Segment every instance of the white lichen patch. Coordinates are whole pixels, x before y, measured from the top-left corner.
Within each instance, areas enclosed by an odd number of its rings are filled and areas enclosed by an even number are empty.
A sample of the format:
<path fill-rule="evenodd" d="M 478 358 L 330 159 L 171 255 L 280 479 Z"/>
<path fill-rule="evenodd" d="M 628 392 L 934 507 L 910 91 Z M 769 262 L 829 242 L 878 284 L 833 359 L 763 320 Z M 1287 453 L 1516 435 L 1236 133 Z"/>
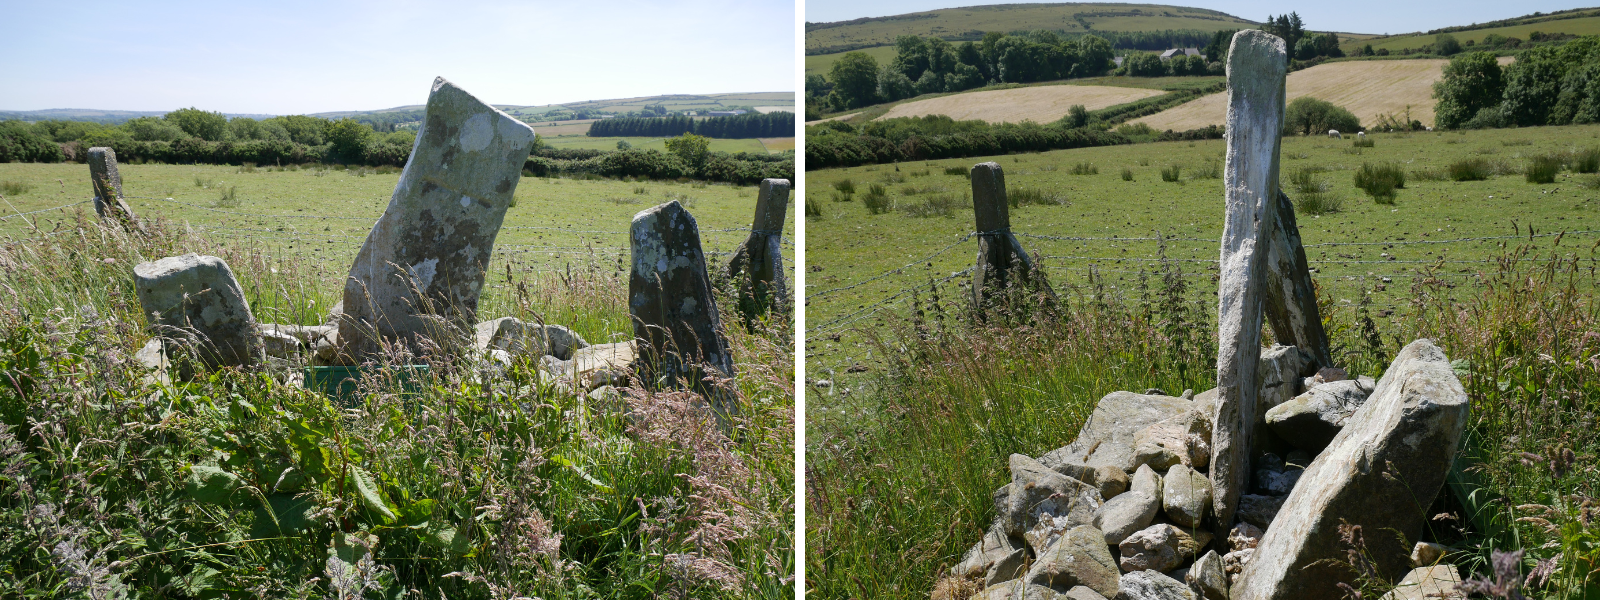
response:
<path fill-rule="evenodd" d="M 410 275 L 414 284 L 418 290 L 424 291 L 428 290 L 437 273 L 437 265 L 439 261 L 437 258 L 430 258 L 413 265 L 409 267 Z"/>
<path fill-rule="evenodd" d="M 463 123 L 459 137 L 459 143 L 463 150 L 477 152 L 487 148 L 493 140 L 495 133 L 494 129 L 493 114 L 485 112 L 475 115 L 469 118 Z"/>
<path fill-rule="evenodd" d="M 460 200 L 460 204 L 462 208 L 466 208 L 470 207 L 473 201 L 469 196 L 463 195 Z"/>

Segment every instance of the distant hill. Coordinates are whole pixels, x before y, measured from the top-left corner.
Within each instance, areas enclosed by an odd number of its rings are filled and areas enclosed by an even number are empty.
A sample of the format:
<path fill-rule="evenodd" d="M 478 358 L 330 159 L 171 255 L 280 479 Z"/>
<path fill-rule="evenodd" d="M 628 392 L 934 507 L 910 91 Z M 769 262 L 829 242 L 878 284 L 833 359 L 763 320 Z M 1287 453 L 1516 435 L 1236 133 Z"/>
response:
<path fill-rule="evenodd" d="M 555 120 L 578 111 L 601 112 L 619 112 L 636 111 L 645 106 L 660 104 L 671 110 L 716 110 L 731 107 L 758 107 L 765 112 L 776 110 L 795 110 L 796 94 L 792 92 L 748 92 L 701 95 L 678 94 L 616 99 L 595 100 L 538 106 L 526 105 L 494 105 L 499 109 L 527 121 Z M 131 111 L 96 109 L 47 109 L 30 111 L 0 111 L 0 120 L 23 120 L 27 121 L 58 120 L 92 121 L 116 124 L 135 118 L 149 116 L 160 117 L 168 111 Z M 402 123 L 420 120 L 423 105 L 408 105 L 382 109 L 326 112 L 309 115 L 329 119 L 355 118 L 359 120 L 381 120 L 394 123 Z M 228 117 L 271 118 L 272 114 L 239 114 L 225 113 Z"/>
<path fill-rule="evenodd" d="M 1528 41 L 1531 33 L 1538 32 L 1548 34 L 1561 33 L 1579 36 L 1600 34 L 1600 8 L 1581 8 L 1549 13 L 1533 13 L 1529 15 L 1485 23 L 1450 27 L 1427 31 L 1376 37 L 1364 40 L 1347 41 L 1340 45 L 1347 53 L 1370 43 L 1375 50 L 1386 49 L 1392 52 L 1423 47 L 1434 42 L 1440 33 L 1449 33 L 1464 45 L 1470 41 L 1475 44 L 1492 34 Z"/>
<path fill-rule="evenodd" d="M 1253 27 L 1256 23 L 1214 10 L 1152 4 L 1090 3 L 1063 3 L 1059 4 L 1008 4 L 954 8 L 828 23 L 806 23 L 806 54 L 823 54 L 890 44 L 900 35 L 936 36 L 951 41 L 980 39 L 985 31 L 1007 32 L 1045 29 L 1067 34 L 1120 31 L 1200 30 L 1205 32 Z"/>

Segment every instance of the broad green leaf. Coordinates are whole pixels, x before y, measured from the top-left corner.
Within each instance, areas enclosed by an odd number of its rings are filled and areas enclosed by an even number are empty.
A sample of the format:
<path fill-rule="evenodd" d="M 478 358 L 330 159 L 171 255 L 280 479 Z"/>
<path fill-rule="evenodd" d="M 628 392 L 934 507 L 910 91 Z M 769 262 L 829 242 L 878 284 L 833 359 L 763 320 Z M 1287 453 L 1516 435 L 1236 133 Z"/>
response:
<path fill-rule="evenodd" d="M 232 503 L 234 493 L 238 491 L 241 484 L 240 478 L 218 467 L 203 465 L 195 465 L 190 467 L 185 489 L 196 501 L 225 505 Z"/>
<path fill-rule="evenodd" d="M 249 534 L 254 538 L 262 538 L 296 534 L 312 525 L 311 516 L 318 508 L 310 496 L 297 498 L 293 493 L 278 493 L 267 496 L 267 503 L 263 506 L 258 506 L 255 511 L 255 521 Z"/>
<path fill-rule="evenodd" d="M 363 506 L 379 515 L 385 520 L 385 524 L 394 522 L 398 517 L 392 509 L 378 486 L 367 472 L 359 467 L 353 465 L 349 467 L 350 482 Z"/>

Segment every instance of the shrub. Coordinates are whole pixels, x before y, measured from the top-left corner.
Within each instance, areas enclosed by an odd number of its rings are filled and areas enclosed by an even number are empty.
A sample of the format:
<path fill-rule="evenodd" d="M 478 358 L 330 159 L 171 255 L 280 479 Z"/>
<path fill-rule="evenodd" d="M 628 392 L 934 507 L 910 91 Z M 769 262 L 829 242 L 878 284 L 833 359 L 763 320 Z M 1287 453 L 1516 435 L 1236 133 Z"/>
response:
<path fill-rule="evenodd" d="M 1451 181 L 1476 181 L 1485 180 L 1491 175 L 1491 169 L 1487 160 L 1480 158 L 1472 158 L 1454 162 L 1447 166 L 1446 174 Z"/>
<path fill-rule="evenodd" d="M 1172 165 L 1172 166 L 1161 168 L 1161 174 L 1163 182 L 1179 182 L 1181 173 L 1182 165 Z"/>
<path fill-rule="evenodd" d="M 844 179 L 833 183 L 834 189 L 841 193 L 848 195 L 853 195 L 856 191 L 854 182 L 850 179 Z"/>
<path fill-rule="evenodd" d="M 1304 96 L 1289 103 L 1285 110 L 1284 131 L 1286 135 L 1296 134 L 1305 135 L 1324 133 L 1330 129 L 1348 133 L 1362 130 L 1360 120 L 1346 109 L 1320 99 Z"/>
<path fill-rule="evenodd" d="M 887 192 L 887 188 L 883 185 L 875 183 L 869 185 L 867 192 L 863 196 L 863 201 L 870 214 L 881 214 L 887 212 L 891 207 L 891 202 Z"/>
<path fill-rule="evenodd" d="M 1527 182 L 1541 184 L 1553 183 L 1562 163 L 1560 157 L 1552 155 L 1540 155 L 1532 158 L 1525 170 L 1525 177 Z"/>
<path fill-rule="evenodd" d="M 1301 167 L 1290 173 L 1289 178 L 1290 188 L 1294 190 L 1297 195 L 1301 195 L 1325 192 L 1330 188 L 1326 180 L 1317 176 L 1325 170 L 1320 167 Z"/>
<path fill-rule="evenodd" d="M 1372 148 L 1375 144 L 1373 138 L 1366 136 L 1357 136 L 1352 141 L 1352 146 L 1356 148 Z"/>
<path fill-rule="evenodd" d="M 804 213 L 806 217 L 818 218 L 822 217 L 822 211 L 821 204 L 814 199 L 808 197 L 805 204 Z"/>
<path fill-rule="evenodd" d="M 1304 193 L 1297 195 L 1294 201 L 1297 211 L 1304 214 L 1313 215 L 1320 215 L 1338 212 L 1342 210 L 1343 202 L 1343 197 L 1337 193 L 1320 191 L 1318 192 Z"/>
<path fill-rule="evenodd" d="M 1121 171 L 1121 179 L 1124 181 L 1134 181 L 1134 176 L 1133 171 L 1129 168 L 1124 167 Z"/>
<path fill-rule="evenodd" d="M 236 186 L 229 186 L 222 190 L 220 196 L 213 206 L 217 208 L 233 208 L 237 207 L 241 204 L 237 198 L 237 191 Z"/>
<path fill-rule="evenodd" d="M 5 180 L 7 181 L 0 181 L 0 195 L 9 196 L 14 196 L 26 193 L 33 189 L 33 186 L 24 182 Z"/>
<path fill-rule="evenodd" d="M 1098 170 L 1096 166 L 1090 163 L 1078 163 L 1073 166 L 1070 174 L 1077 175 L 1098 175 Z"/>
<path fill-rule="evenodd" d="M 1375 165 L 1368 163 L 1364 163 L 1354 174 L 1354 183 L 1357 188 L 1361 189 L 1374 198 L 1379 204 L 1392 204 L 1395 196 L 1395 190 L 1404 188 L 1405 173 L 1398 165 L 1387 163 Z"/>
<path fill-rule="evenodd" d="M 1600 147 L 1591 147 L 1574 152 L 1571 161 L 1571 169 L 1577 173 L 1593 173 L 1600 172 Z"/>

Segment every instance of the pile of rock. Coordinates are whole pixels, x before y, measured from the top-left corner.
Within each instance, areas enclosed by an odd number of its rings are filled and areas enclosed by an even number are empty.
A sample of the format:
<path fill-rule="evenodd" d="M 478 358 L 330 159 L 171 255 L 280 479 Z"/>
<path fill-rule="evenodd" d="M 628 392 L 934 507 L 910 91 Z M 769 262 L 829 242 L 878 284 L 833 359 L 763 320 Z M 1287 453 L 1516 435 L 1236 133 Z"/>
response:
<path fill-rule="evenodd" d="M 1347 571 L 1319 561 L 1344 559 L 1336 528 L 1345 521 L 1375 530 L 1392 527 L 1417 539 L 1426 508 L 1440 488 L 1465 423 L 1466 397 L 1441 351 L 1424 339 L 1405 348 L 1379 383 L 1367 378 L 1349 379 L 1338 369 L 1318 369 L 1308 353 L 1278 345 L 1262 352 L 1257 371 L 1266 417 L 1255 432 L 1250 464 L 1255 468 L 1231 524 L 1215 523 L 1209 458 L 1216 394 L 1111 393 L 1102 399 L 1073 443 L 1034 459 L 1020 454 L 1010 457 L 1011 481 L 994 492 L 995 520 L 986 534 L 951 571 L 952 577 L 980 582 L 982 599 L 1025 598 L 1338 598 L 1337 582 L 1353 580 Z M 1424 543 L 1412 548 L 1372 547 L 1386 575 L 1396 580 L 1409 567 L 1435 567 L 1440 547 Z M 1446 570 L 1434 569 L 1413 577 L 1443 578 Z M 1398 503 L 1400 486 L 1417 496 Z"/>

